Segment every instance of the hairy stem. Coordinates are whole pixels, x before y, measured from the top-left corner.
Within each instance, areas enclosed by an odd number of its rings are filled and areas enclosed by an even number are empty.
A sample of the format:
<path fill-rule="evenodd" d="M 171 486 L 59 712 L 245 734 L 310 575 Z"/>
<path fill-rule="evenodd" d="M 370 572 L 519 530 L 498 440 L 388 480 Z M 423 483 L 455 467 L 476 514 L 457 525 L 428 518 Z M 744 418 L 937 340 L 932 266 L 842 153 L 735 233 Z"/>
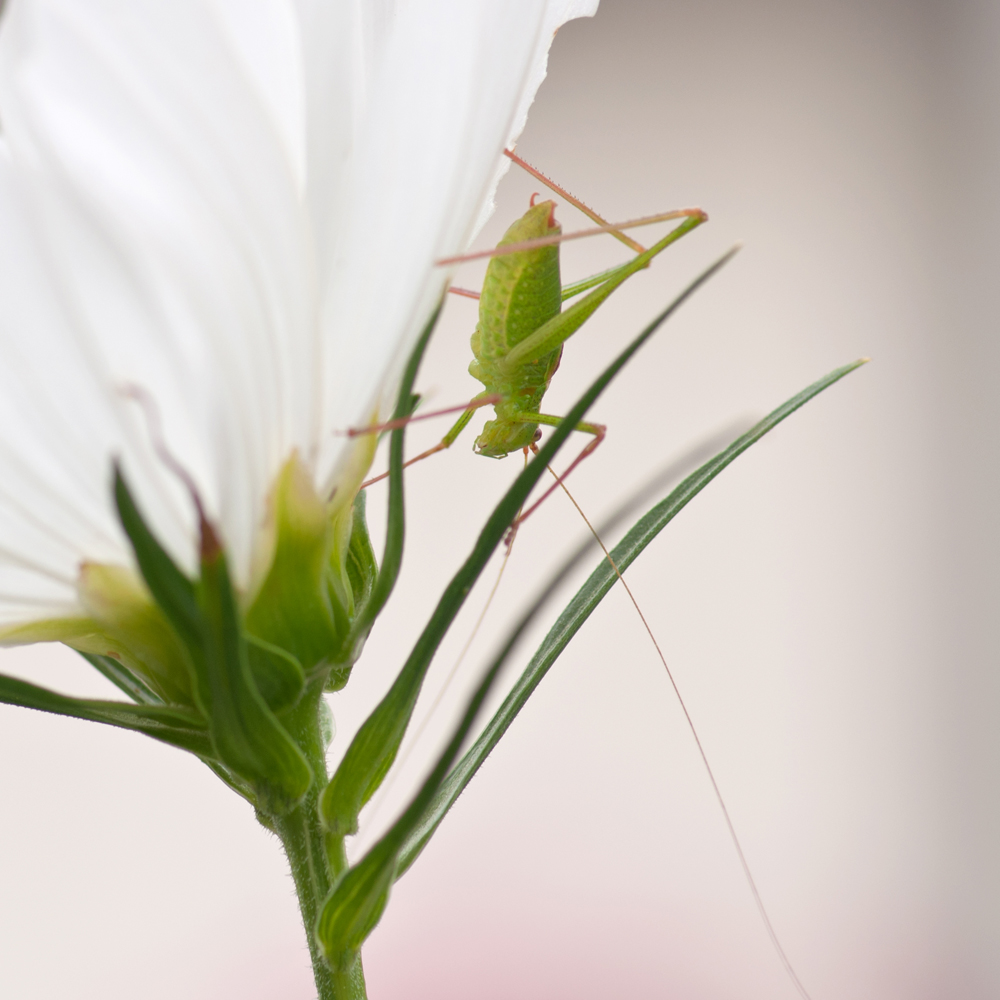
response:
<path fill-rule="evenodd" d="M 306 755 L 314 775 L 312 787 L 302 802 L 291 812 L 283 816 L 268 817 L 269 824 L 280 838 L 291 868 L 310 953 L 319 1000 L 368 1000 L 360 956 L 348 972 L 333 971 L 327 963 L 315 935 L 318 916 L 336 878 L 347 865 L 341 840 L 334 845 L 327 845 L 327 835 L 322 826 L 318 806 L 319 796 L 328 779 L 325 762 L 325 748 L 319 735 L 316 706 L 308 704 L 322 695 L 320 690 L 294 713 L 300 718 L 285 720 Z"/>

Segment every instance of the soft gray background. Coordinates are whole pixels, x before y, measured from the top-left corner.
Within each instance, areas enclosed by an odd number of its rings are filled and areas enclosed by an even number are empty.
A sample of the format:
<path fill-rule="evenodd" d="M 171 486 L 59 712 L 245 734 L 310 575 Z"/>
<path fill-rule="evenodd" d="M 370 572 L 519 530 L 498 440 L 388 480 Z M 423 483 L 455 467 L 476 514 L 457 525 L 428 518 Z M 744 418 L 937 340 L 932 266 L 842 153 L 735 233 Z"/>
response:
<path fill-rule="evenodd" d="M 737 238 L 747 243 L 740 257 L 672 323 L 593 410 L 611 428 L 605 447 L 572 478 L 579 502 L 595 516 L 691 442 L 739 417 L 763 413 L 832 367 L 866 354 L 875 361 L 818 399 L 730 469 L 652 547 L 629 575 L 684 690 L 776 926 L 813 998 L 989 998 L 999 994 L 998 913 L 997 569 L 996 235 L 1000 221 L 1000 6 L 987 2 L 605 1 L 598 18 L 564 28 L 519 151 L 612 219 L 699 203 L 713 221 L 631 283 L 569 347 L 549 400 L 557 413 L 681 284 Z M 774 998 L 795 996 L 769 946 L 664 674 L 621 594 L 614 594 L 576 640 L 414 870 L 401 883 L 365 954 L 372 998 Z M 126 733 L 0 708 L 0 996 L 16 998 L 306 998 L 313 995 L 291 887 L 276 845 L 197 762 Z M 405 576 L 348 691 L 336 699 L 337 753 L 383 689 L 517 461 L 491 463 L 471 455 L 467 441 L 411 476 L 411 531 Z M 581 531 L 573 510 L 558 496 L 522 530 L 493 612 L 461 676 L 467 681 L 538 576 Z M 476 389 L 464 372 L 475 305 L 453 301 L 421 383 L 444 406 Z M 41 648 L 0 653 L 0 669 L 80 693 L 104 691 L 71 654 Z M 368 828 L 376 832 L 404 800 L 459 700 L 459 683 Z M 512 171 L 484 245 L 521 212 L 538 184 Z M 572 278 L 621 258 L 612 241 L 568 248 L 563 273 Z M 480 590 L 428 683 L 437 690 L 486 596 Z M 423 426 L 412 447 L 442 430 Z"/>

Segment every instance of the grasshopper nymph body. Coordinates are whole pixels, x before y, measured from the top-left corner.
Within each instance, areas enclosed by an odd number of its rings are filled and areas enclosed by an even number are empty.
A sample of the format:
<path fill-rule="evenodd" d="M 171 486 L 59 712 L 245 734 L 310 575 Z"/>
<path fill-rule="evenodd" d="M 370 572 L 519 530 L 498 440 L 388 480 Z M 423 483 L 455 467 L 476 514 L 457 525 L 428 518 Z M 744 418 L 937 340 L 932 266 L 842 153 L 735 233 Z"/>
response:
<path fill-rule="evenodd" d="M 550 200 L 535 202 L 535 195 L 527 212 L 511 225 L 494 251 L 438 261 L 443 265 L 490 255 L 481 295 L 462 290 L 462 294 L 479 297 L 479 320 L 470 342 L 474 358 L 469 367 L 470 374 L 484 385 L 484 390 L 471 401 L 438 444 L 404 463 L 410 465 L 451 446 L 482 406 L 493 404 L 496 418 L 487 422 L 474 444 L 478 454 L 499 459 L 513 452 L 531 448 L 539 436 L 539 425 L 558 426 L 563 418 L 541 412 L 542 399 L 560 362 L 564 342 L 574 335 L 596 310 L 629 277 L 648 266 L 657 255 L 708 218 L 700 209 L 683 209 L 612 226 L 583 206 L 600 228 L 571 234 L 568 238 L 607 232 L 629 245 L 637 254 L 624 264 L 570 285 L 561 285 L 558 244 L 566 238 L 555 218 L 555 203 Z M 680 219 L 679 225 L 647 250 L 623 235 L 620 228 L 669 220 Z M 566 471 L 566 475 L 604 439 L 604 425 L 579 421 L 574 428 L 593 437 Z M 388 424 L 353 430 L 348 433 L 372 433 L 392 427 Z M 564 311 L 561 304 L 572 297 L 578 299 Z M 384 477 L 384 473 L 362 485 L 367 485 Z"/>
<path fill-rule="evenodd" d="M 538 437 L 538 423 L 525 418 L 525 414 L 537 413 L 551 378 L 558 367 L 562 352 L 562 345 L 522 364 L 513 372 L 505 371 L 499 363 L 516 346 L 561 312 L 562 297 L 558 244 L 492 258 L 488 267 L 480 299 L 479 320 L 471 341 L 474 358 L 469 367 L 470 374 L 485 385 L 485 394 L 501 398 L 495 405 L 496 419 L 487 422 L 475 443 L 477 453 L 498 458 L 531 445 Z M 561 230 L 554 217 L 555 202 L 545 201 L 535 204 L 507 230 L 499 246 L 560 234 Z"/>

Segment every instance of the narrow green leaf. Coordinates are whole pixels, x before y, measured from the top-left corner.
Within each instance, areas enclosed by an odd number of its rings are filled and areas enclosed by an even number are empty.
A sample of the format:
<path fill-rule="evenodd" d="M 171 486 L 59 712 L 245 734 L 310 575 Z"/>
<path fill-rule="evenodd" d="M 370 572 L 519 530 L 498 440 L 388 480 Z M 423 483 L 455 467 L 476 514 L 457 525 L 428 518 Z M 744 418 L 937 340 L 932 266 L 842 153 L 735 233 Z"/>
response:
<path fill-rule="evenodd" d="M 397 879 L 412 865 L 452 806 L 516 717 L 549 669 L 569 642 L 618 579 L 606 558 L 598 566 L 563 611 L 505 700 L 478 739 L 444 782 L 417 828 L 413 830 L 400 854 Z M 866 362 L 862 359 L 834 371 L 787 401 L 687 478 L 666 498 L 645 514 L 610 553 L 622 573 L 676 515 L 729 464 L 782 421 L 814 397 Z M 576 562 L 575 556 L 555 576 L 560 580 Z"/>
<path fill-rule="evenodd" d="M 59 715 L 97 722 L 142 733 L 160 741 L 204 757 L 213 757 L 214 753 L 203 719 L 193 710 L 183 707 L 164 705 L 132 705 L 118 702 L 72 698 L 16 678 L 0 675 L 0 702 Z"/>
<path fill-rule="evenodd" d="M 334 836 L 345 836 L 356 831 L 358 813 L 378 788 L 392 764 L 406 730 L 424 678 L 436 650 L 474 584 L 531 491 L 571 432 L 610 382 L 668 317 L 735 254 L 731 250 L 686 287 L 616 358 L 581 397 L 508 490 L 486 522 L 469 557 L 450 582 L 393 685 L 356 734 L 334 776 L 321 797 L 321 810 L 325 824 Z"/>
<path fill-rule="evenodd" d="M 378 615 L 385 605 L 395 585 L 401 565 L 405 535 L 405 511 L 403 473 L 405 424 L 391 431 L 389 453 L 389 490 L 386 535 L 382 564 L 367 600 L 359 610 L 352 632 L 350 642 L 352 648 L 359 639 L 366 637 Z M 402 420 L 411 415 L 420 399 L 412 394 L 422 359 L 441 312 L 443 301 L 429 319 L 407 362 L 400 385 L 393 421 Z"/>
<path fill-rule="evenodd" d="M 196 590 L 203 627 L 202 647 L 209 688 L 209 726 L 216 757 L 252 785 L 265 812 L 279 814 L 292 808 L 304 797 L 312 782 L 312 772 L 302 752 L 267 706 L 254 681 L 249 665 L 245 638 L 223 550 L 203 543 L 201 578 Z"/>

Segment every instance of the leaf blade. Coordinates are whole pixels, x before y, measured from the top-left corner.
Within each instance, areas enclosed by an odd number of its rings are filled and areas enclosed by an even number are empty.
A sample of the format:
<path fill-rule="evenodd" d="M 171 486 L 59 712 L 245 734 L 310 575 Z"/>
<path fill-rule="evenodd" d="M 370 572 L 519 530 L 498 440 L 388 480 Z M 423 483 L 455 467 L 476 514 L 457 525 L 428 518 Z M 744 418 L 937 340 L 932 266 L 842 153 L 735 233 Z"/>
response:
<path fill-rule="evenodd" d="M 195 711 L 180 706 L 162 705 L 137 705 L 121 702 L 73 698 L 23 680 L 0 674 L 0 702 L 11 705 L 113 726 L 134 731 L 203 757 L 215 758 L 204 721 Z"/>
<path fill-rule="evenodd" d="M 358 614 L 350 639 L 351 646 L 366 635 L 391 594 L 400 571 L 405 537 L 405 511 L 403 477 L 405 424 L 393 429 L 390 436 L 388 514 L 382 563 L 370 592 Z M 418 401 L 413 395 L 413 388 L 425 350 L 439 318 L 443 305 L 443 299 L 426 325 L 406 364 L 392 421 L 399 421 L 410 416 Z"/>
<path fill-rule="evenodd" d="M 560 615 L 501 706 L 474 744 L 442 784 L 428 810 L 400 853 L 396 878 L 401 877 L 415 861 L 455 802 L 510 726 L 559 655 L 617 580 L 617 575 L 605 558 L 597 567 Z M 735 459 L 807 402 L 865 363 L 866 358 L 837 369 L 792 397 L 689 476 L 667 497 L 640 519 L 612 551 L 610 555 L 622 573 L 679 512 Z"/>

